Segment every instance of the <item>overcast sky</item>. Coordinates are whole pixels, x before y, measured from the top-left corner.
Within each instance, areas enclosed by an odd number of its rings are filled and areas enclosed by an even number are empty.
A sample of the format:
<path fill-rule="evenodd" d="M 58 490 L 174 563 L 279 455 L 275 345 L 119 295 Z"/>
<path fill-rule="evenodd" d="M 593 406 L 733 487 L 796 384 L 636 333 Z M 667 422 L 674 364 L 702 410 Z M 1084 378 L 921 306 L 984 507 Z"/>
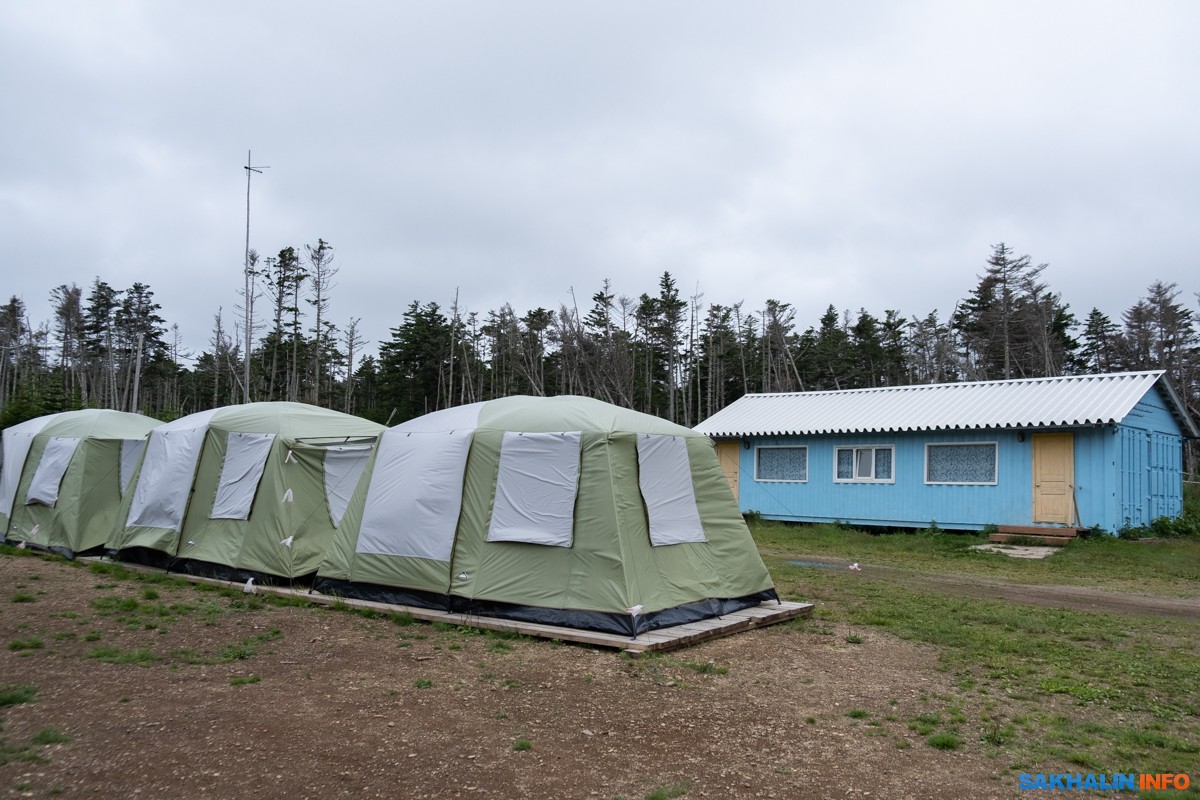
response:
<path fill-rule="evenodd" d="M 331 315 L 340 326 L 356 316 L 372 344 L 386 338 L 412 300 L 459 304 L 482 315 L 508 301 L 519 312 L 578 301 L 584 313 L 606 277 L 619 295 L 656 294 L 659 275 L 670 270 L 684 296 L 756 309 L 769 297 L 793 304 L 799 329 L 814 325 L 825 308 L 947 315 L 974 286 L 994 243 L 1051 265 L 1043 275 L 1081 319 L 1095 306 L 1115 319 L 1157 279 L 1177 283 L 1193 310 L 1200 284 L 1200 6 L 1195 0 L 1107 2 L 561 2 L 225 2 L 4 0 L 0 10 L 0 294 L 21 296 L 35 325 L 51 318 L 48 294 L 59 283 L 89 287 L 97 276 L 119 289 L 144 281 L 193 352 L 206 348 L 216 311 L 237 322 L 245 240 L 247 150 L 265 169 L 251 187 L 251 246 L 264 256 L 323 238 L 337 249 Z"/>

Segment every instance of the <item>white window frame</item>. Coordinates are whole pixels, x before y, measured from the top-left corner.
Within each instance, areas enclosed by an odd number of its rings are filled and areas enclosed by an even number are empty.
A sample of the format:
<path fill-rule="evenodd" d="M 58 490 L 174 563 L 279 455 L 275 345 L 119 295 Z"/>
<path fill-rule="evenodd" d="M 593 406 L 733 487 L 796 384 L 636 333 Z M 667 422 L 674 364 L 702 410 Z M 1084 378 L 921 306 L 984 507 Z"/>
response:
<path fill-rule="evenodd" d="M 950 442 L 925 442 L 925 454 L 923 470 L 923 477 L 925 485 L 976 485 L 981 486 L 998 485 L 999 455 L 998 441 L 990 441 Z M 957 446 L 991 446 L 994 454 L 993 477 L 991 481 L 930 481 L 929 476 L 929 452 L 931 447 L 955 447 Z"/>
<path fill-rule="evenodd" d="M 761 483 L 808 483 L 809 465 L 808 452 L 809 448 L 807 445 L 760 445 L 755 447 L 754 460 L 754 481 Z M 758 475 L 759 463 L 759 451 L 769 449 L 796 449 L 805 451 L 805 479 L 774 478 L 763 478 Z"/>
<path fill-rule="evenodd" d="M 833 455 L 833 477 L 835 483 L 857 483 L 894 484 L 897 468 L 894 445 L 859 444 L 861 445 L 835 445 Z M 884 479 L 874 478 L 875 468 L 875 452 L 879 450 L 887 450 L 891 452 L 891 477 Z M 854 475 L 850 478 L 843 478 L 838 476 L 838 453 L 843 450 L 850 450 L 854 453 L 852 470 Z M 859 452 L 866 450 L 872 451 L 872 477 L 859 477 L 860 461 Z"/>

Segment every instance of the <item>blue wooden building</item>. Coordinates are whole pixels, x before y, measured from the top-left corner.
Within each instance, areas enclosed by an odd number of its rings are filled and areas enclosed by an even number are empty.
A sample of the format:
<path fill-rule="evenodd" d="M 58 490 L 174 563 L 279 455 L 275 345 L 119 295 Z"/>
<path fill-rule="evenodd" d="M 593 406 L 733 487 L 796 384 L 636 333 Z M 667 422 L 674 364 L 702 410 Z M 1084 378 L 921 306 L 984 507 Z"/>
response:
<path fill-rule="evenodd" d="M 713 438 L 742 512 L 756 512 L 769 519 L 811 522 L 840 521 L 856 525 L 924 528 L 933 523 L 948 529 L 979 529 L 990 526 L 1098 527 L 1109 532 L 1146 525 L 1158 517 L 1177 517 L 1182 511 L 1182 444 L 1185 438 L 1200 438 L 1200 430 L 1161 371 L 834 391 L 746 395 L 695 428 Z"/>

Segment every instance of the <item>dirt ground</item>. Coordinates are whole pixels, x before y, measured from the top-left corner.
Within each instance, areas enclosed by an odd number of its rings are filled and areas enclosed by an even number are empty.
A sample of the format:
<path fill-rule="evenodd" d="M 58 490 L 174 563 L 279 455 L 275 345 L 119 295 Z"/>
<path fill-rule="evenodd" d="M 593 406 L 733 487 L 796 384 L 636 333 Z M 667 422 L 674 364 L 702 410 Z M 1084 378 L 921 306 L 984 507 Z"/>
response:
<path fill-rule="evenodd" d="M 272 606 L 255 596 L 117 579 L 83 567 L 33 558 L 0 557 L 0 687 L 36 686 L 33 701 L 0 707 L 0 797 L 175 798 L 627 798 L 639 800 L 660 787 L 662 796 L 697 798 L 1016 798 L 1015 773 L 978 743 L 978 731 L 964 731 L 965 747 L 949 752 L 931 748 L 905 724 L 928 709 L 930 698 L 952 694 L 952 675 L 938 671 L 934 651 L 867 629 L 856 644 L 827 622 L 793 622 L 717 640 L 663 656 L 632 659 L 612 651 L 374 619 L 342 611 Z"/>

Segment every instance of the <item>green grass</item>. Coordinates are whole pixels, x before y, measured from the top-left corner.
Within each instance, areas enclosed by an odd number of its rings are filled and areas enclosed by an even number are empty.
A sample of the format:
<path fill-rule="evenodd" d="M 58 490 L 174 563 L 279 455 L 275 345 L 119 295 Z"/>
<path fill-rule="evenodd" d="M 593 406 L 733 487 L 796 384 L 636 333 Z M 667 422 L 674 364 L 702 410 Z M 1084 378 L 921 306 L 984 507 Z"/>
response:
<path fill-rule="evenodd" d="M 240 686 L 258 683 L 261 681 L 261 676 L 255 674 L 242 677 L 234 677 L 229 680 L 230 686 Z"/>
<path fill-rule="evenodd" d="M 43 745 L 63 743 L 67 743 L 73 740 L 72 736 L 63 732 L 56 728 L 52 727 L 48 727 L 39 731 L 33 736 L 31 740 L 33 744 Z"/>
<path fill-rule="evenodd" d="M 668 785 L 658 785 L 644 796 L 644 800 L 673 800 L 685 796 L 688 792 L 690 788 L 689 782 L 682 781 L 677 783 Z"/>
<path fill-rule="evenodd" d="M 933 572 L 954 572 L 1012 580 L 1020 583 L 1102 585 L 1109 589 L 1155 593 L 1173 596 L 1193 596 L 1200 581 L 1200 539 L 1182 538 L 1149 543 L 1125 540 L 1107 535 L 1076 540 L 1044 560 L 1013 559 L 999 554 L 971 550 L 972 546 L 986 542 L 986 534 L 970 532 L 901 532 L 874 534 L 833 525 L 797 525 L 759 520 L 751 529 L 765 557 L 821 556 L 842 558 L 869 564 Z"/>
<path fill-rule="evenodd" d="M 87 653 L 86 657 L 96 659 L 105 663 L 116 664 L 134 664 L 144 665 L 161 660 L 160 656 L 145 648 L 138 648 L 130 650 L 122 650 L 116 647 L 110 647 L 106 646 L 93 649 Z"/>
<path fill-rule="evenodd" d="M 513 750 L 517 752 L 522 752 L 531 750 L 533 746 L 531 741 L 527 739 L 518 739 L 514 741 Z"/>
<path fill-rule="evenodd" d="M 415 688 L 422 689 L 431 688 L 433 685 L 433 681 L 429 679 L 416 679 L 413 684 Z"/>
<path fill-rule="evenodd" d="M 962 746 L 962 740 L 958 735 L 952 732 L 940 732 L 929 737 L 926 741 L 928 745 L 940 750 L 956 750 Z"/>
<path fill-rule="evenodd" d="M 40 649 L 43 647 L 43 640 L 39 637 L 30 637 L 32 638 L 21 640 L 13 640 L 8 643 L 8 649 L 15 651 L 24 651 Z"/>
<path fill-rule="evenodd" d="M 26 685 L 4 685 L 0 687 L 0 707 L 4 707 L 32 702 L 35 695 L 38 690 L 37 687 Z"/>
<path fill-rule="evenodd" d="M 1151 544 L 1109 539 L 1076 542 L 1044 562 L 978 556 L 965 549 L 981 537 L 945 533 L 874 535 L 827 526 L 799 527 L 760 523 L 754 529 L 781 596 L 817 603 L 817 619 L 830 631 L 868 626 L 936 649 L 940 669 L 952 675 L 953 695 L 929 699 L 927 710 L 906 723 L 933 748 L 988 748 L 1019 764 L 1066 762 L 1093 771 L 1200 772 L 1200 621 L 1085 612 L 966 597 L 928 582 L 907 589 L 903 572 L 874 578 L 863 573 L 788 564 L 812 554 L 936 573 L 957 572 L 1019 583 L 1053 583 L 1108 588 L 1131 584 L 1143 593 L 1200 596 L 1200 542 L 1182 539 Z"/>

